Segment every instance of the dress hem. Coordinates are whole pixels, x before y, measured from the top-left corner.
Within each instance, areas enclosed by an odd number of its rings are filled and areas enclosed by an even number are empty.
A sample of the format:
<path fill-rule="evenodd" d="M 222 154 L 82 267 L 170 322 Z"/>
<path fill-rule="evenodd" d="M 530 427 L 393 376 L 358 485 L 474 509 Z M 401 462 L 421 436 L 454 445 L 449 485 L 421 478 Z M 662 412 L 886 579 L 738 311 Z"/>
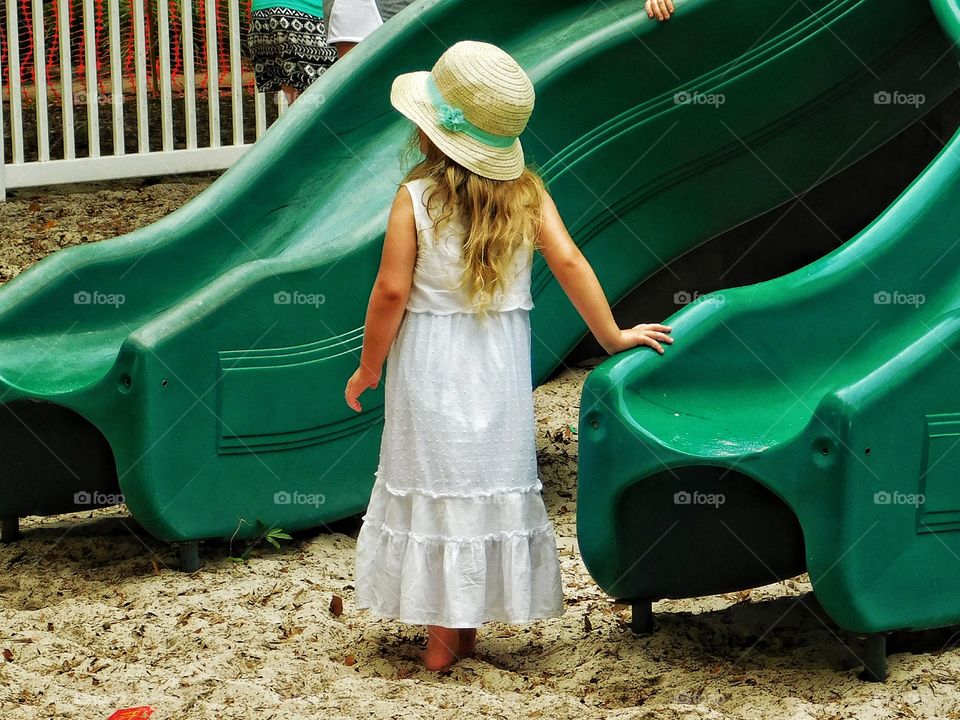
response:
<path fill-rule="evenodd" d="M 414 313 L 441 315 L 461 314 L 476 315 L 476 311 L 470 310 L 466 310 L 461 308 L 445 310 L 431 309 L 417 309 L 406 306 L 405 310 Z M 487 313 L 504 313 L 519 310 L 534 310 L 535 304 L 527 302 L 514 307 L 504 308 L 489 308 Z"/>
<path fill-rule="evenodd" d="M 503 615 L 483 616 L 479 619 L 469 620 L 452 620 L 445 618 L 432 617 L 428 619 L 406 615 L 394 614 L 376 609 L 372 605 L 362 604 L 358 601 L 356 609 L 365 610 L 379 619 L 392 620 L 411 625 L 435 625 L 451 629 L 464 628 L 475 628 L 487 623 L 500 623 L 514 625 L 527 624 L 542 620 L 561 617 L 565 614 L 565 608 L 544 612 L 546 613 L 527 616 L 512 617 Z"/>

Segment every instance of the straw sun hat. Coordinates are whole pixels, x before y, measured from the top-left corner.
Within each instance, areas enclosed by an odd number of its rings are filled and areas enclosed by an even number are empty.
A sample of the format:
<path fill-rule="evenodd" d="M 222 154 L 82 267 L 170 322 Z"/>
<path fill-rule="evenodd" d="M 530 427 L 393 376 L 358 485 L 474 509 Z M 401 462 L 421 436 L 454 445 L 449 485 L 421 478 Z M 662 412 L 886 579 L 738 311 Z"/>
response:
<path fill-rule="evenodd" d="M 464 41 L 451 46 L 439 59 L 432 70 L 408 73 L 397 77 L 392 85 L 391 104 L 417 125 L 444 154 L 464 167 L 482 176 L 496 180 L 513 180 L 520 176 L 524 168 L 524 154 L 518 137 L 525 128 L 533 109 L 535 93 L 531 81 L 517 62 L 503 50 L 488 43 Z"/>

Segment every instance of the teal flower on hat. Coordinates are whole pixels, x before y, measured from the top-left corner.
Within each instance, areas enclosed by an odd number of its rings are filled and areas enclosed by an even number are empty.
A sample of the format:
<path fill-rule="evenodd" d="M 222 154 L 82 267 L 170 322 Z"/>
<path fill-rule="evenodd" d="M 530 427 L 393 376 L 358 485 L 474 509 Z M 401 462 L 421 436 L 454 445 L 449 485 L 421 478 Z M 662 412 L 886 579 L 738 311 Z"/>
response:
<path fill-rule="evenodd" d="M 458 132 L 462 132 L 466 126 L 466 120 L 462 110 L 445 103 L 441 103 L 437 108 L 438 121 L 442 126 L 451 131 Z"/>

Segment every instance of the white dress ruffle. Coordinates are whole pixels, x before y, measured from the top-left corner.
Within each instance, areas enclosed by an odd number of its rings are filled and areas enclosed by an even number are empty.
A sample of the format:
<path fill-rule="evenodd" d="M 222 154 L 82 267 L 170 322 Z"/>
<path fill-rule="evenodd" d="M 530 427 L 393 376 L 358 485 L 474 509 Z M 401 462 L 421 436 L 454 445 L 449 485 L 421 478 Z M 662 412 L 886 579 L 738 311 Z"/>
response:
<path fill-rule="evenodd" d="M 523 289 L 511 288 L 512 307 L 491 313 L 485 320 L 467 311 L 414 311 L 408 306 L 385 364 L 385 419 L 379 464 L 371 498 L 357 542 L 356 575 L 357 605 L 377 615 L 409 623 L 472 628 L 488 622 L 522 623 L 563 614 L 562 586 L 554 529 L 546 514 L 537 470 L 531 372 L 529 311 Z M 422 249 L 429 230 L 421 207 L 417 219 Z M 416 207 L 423 185 L 410 188 Z M 430 283 L 429 275 L 420 275 L 413 282 Z"/>
<path fill-rule="evenodd" d="M 539 490 L 500 493 L 488 496 L 438 498 L 416 493 L 393 495 L 384 483 L 376 483 L 362 530 L 364 551 L 357 556 L 357 605 L 368 608 L 376 615 L 414 624 L 431 624 L 451 628 L 477 627 L 486 622 L 525 623 L 537 618 L 561 615 L 563 610 L 557 552 L 552 524 L 547 520 Z"/>

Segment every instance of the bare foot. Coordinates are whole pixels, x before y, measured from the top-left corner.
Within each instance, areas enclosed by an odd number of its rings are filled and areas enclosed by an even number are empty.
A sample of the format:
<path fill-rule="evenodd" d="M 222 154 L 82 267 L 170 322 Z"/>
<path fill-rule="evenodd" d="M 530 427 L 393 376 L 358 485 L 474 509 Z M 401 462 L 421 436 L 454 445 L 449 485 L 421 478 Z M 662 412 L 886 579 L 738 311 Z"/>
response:
<path fill-rule="evenodd" d="M 476 656 L 476 650 L 475 646 L 477 630 L 473 628 L 468 629 L 458 629 L 458 641 L 459 647 L 457 655 L 462 658 L 465 657 L 469 658 Z"/>
<path fill-rule="evenodd" d="M 426 669 L 433 671 L 442 671 L 447 669 L 458 659 L 459 637 L 457 630 L 431 625 L 428 628 L 428 640 L 426 649 L 421 651 L 420 655 Z"/>

